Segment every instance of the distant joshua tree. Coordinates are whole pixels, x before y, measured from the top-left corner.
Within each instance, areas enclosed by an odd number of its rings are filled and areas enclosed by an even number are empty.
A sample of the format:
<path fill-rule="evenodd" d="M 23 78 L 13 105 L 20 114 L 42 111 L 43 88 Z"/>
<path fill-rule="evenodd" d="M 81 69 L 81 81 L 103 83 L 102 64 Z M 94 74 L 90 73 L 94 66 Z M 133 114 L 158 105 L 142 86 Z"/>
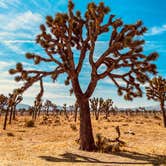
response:
<path fill-rule="evenodd" d="M 47 116 L 48 114 L 49 116 L 49 112 L 52 105 L 52 102 L 50 100 L 46 100 L 44 104 L 44 108 Z"/>
<path fill-rule="evenodd" d="M 17 97 L 15 99 L 12 110 L 10 117 L 10 122 L 8 123 L 11 123 L 11 117 L 14 121 L 16 118 L 16 107 L 23 99 L 24 98 L 20 95 L 17 95 Z"/>
<path fill-rule="evenodd" d="M 13 108 L 15 108 L 15 106 L 16 102 L 19 97 L 19 94 L 17 89 L 14 89 L 12 94 L 9 94 L 9 96 L 7 102 L 7 109 L 6 109 L 4 122 L 3 129 L 5 130 L 7 125 L 8 115 L 10 111 L 10 116 L 9 123 L 11 123 L 13 112 Z"/>
<path fill-rule="evenodd" d="M 101 111 L 103 110 L 104 100 L 103 98 L 94 98 L 96 97 L 93 98 L 89 100 L 91 109 L 94 113 L 96 121 L 97 119 L 98 121 Z"/>
<path fill-rule="evenodd" d="M 147 97 L 148 99 L 152 99 L 156 101 L 159 101 L 160 103 L 160 107 L 163 114 L 163 117 L 164 127 L 166 127 L 166 112 L 164 106 L 165 106 L 166 96 L 166 79 L 165 79 L 160 76 L 158 77 L 156 77 L 151 80 L 149 84 L 149 87 L 146 87 L 146 91 Z"/>
<path fill-rule="evenodd" d="M 142 97 L 142 92 L 140 87 L 140 83 L 144 83 L 149 80 L 148 73 L 156 74 L 156 65 L 150 62 L 153 61 L 158 57 L 158 53 L 153 53 L 148 56 L 143 55 L 143 45 L 145 41 L 140 37 L 148 30 L 143 25 L 142 21 L 139 21 L 134 24 L 124 24 L 122 20 L 114 16 L 116 15 L 109 14 L 107 22 L 105 16 L 109 13 L 110 9 L 105 6 L 103 2 L 96 4 L 93 2 L 89 3 L 84 15 L 77 11 L 75 13 L 73 1 L 69 0 L 68 7 L 68 13 L 57 13 L 54 18 L 51 16 L 46 16 L 46 25 L 40 25 L 41 33 L 36 37 L 36 42 L 44 48 L 46 55 L 44 56 L 33 53 L 27 53 L 26 56 L 29 59 L 33 59 L 35 64 L 37 65 L 41 62 L 56 64 L 54 70 L 50 71 L 46 69 L 36 70 L 26 70 L 21 63 L 16 64 L 16 69 L 9 70 L 10 74 L 17 74 L 16 79 L 18 81 L 24 80 L 24 85 L 20 89 L 20 93 L 22 93 L 36 82 L 47 76 L 51 77 L 54 82 L 57 79 L 59 75 L 66 73 L 67 77 L 65 82 L 65 86 L 71 84 L 72 88 L 69 93 L 74 93 L 80 108 L 80 149 L 88 151 L 92 151 L 96 148 L 92 131 L 89 104 L 89 99 L 92 95 L 99 81 L 107 77 L 117 86 L 119 95 L 124 95 L 125 100 L 131 100 L 135 97 Z M 91 69 L 90 80 L 87 84 L 87 88 L 84 92 L 80 87 L 79 76 L 86 57 L 88 59 Z M 108 32 L 108 43 L 106 43 L 107 47 L 100 55 L 94 57 L 96 44 L 100 35 L 104 34 Z M 79 56 L 73 52 L 77 49 L 80 52 Z M 105 70 L 101 72 L 100 67 L 105 65 Z M 78 61 L 74 61 L 76 57 L 78 57 Z M 94 58 L 98 57 L 98 59 Z"/>
<path fill-rule="evenodd" d="M 67 111 L 67 105 L 64 103 L 62 108 L 65 116 L 67 120 L 69 117 Z"/>
<path fill-rule="evenodd" d="M 115 111 L 113 109 L 113 103 L 112 99 L 106 99 L 104 102 L 103 106 L 103 110 L 105 113 L 105 118 L 108 119 L 109 114 L 111 111 Z"/>
<path fill-rule="evenodd" d="M 8 98 L 4 95 L 2 94 L 0 94 L 0 116 L 2 112 L 2 111 L 4 108 L 4 107 L 7 103 Z"/>

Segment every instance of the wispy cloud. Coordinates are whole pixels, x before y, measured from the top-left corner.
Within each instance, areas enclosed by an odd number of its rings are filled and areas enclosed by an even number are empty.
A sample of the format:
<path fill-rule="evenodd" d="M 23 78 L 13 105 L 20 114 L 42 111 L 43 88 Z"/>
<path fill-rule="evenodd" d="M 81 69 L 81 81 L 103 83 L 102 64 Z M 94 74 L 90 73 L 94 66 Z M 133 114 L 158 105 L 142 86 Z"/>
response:
<path fill-rule="evenodd" d="M 4 43 L 35 43 L 35 40 L 3 40 L 5 41 L 1 41 Z"/>
<path fill-rule="evenodd" d="M 0 22 L 1 22 L 3 26 L 0 27 L 0 42 L 2 43 L 6 42 L 7 43 L 27 43 L 34 42 L 33 40 L 35 37 L 39 29 L 37 25 L 40 25 L 41 21 L 42 23 L 43 17 L 42 18 L 41 14 L 32 12 L 31 10 L 27 10 L 26 12 L 20 13 L 10 14 L 12 13 L 6 14 L 0 14 Z"/>
<path fill-rule="evenodd" d="M 26 52 L 24 51 L 23 50 L 23 49 L 19 47 L 19 46 L 12 43 L 4 43 L 5 46 L 13 52 L 19 54 L 23 54 Z"/>
<path fill-rule="evenodd" d="M 14 63 L 15 65 L 15 61 L 11 61 L 5 62 L 7 61 L 0 61 L 0 70 L 13 65 Z M 1 72 L 1 74 L 2 74 L 2 73 Z"/>
<path fill-rule="evenodd" d="M 0 0 L 0 8 L 7 8 L 11 5 L 15 5 L 19 3 L 19 0 Z"/>
<path fill-rule="evenodd" d="M 6 28 L 10 31 L 21 30 L 19 29 L 26 30 L 31 30 L 35 27 L 34 26 L 36 27 L 36 24 L 38 24 L 42 21 L 42 17 L 41 15 L 37 13 L 33 13 L 29 10 L 30 11 L 27 11 L 23 13 L 17 14 L 18 15 L 14 17 L 16 18 L 10 20 L 10 22 L 6 25 L 5 30 Z"/>
<path fill-rule="evenodd" d="M 162 33 L 166 32 L 166 24 L 165 24 L 161 26 L 155 26 L 149 29 L 148 34 L 147 32 L 146 36 L 150 36 L 162 34 Z"/>

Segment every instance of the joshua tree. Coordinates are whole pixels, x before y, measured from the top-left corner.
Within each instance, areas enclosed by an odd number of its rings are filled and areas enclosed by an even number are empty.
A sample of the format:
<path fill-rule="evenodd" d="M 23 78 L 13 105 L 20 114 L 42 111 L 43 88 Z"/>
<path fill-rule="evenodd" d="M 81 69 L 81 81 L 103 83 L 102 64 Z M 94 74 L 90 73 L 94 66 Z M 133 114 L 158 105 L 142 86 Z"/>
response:
<path fill-rule="evenodd" d="M 34 103 L 34 109 L 32 117 L 33 120 L 36 120 L 37 116 L 37 112 L 38 114 L 39 115 L 40 115 L 40 111 L 42 106 L 42 99 L 41 99 L 43 95 L 44 91 L 42 78 L 40 81 L 40 91 L 38 95 L 36 97 Z"/>
<path fill-rule="evenodd" d="M 49 115 L 49 112 L 52 105 L 52 102 L 50 100 L 46 100 L 44 104 L 45 112 L 46 110 L 46 115 Z"/>
<path fill-rule="evenodd" d="M 104 103 L 104 99 L 102 98 L 94 98 L 96 97 L 93 98 L 89 100 L 91 109 L 92 109 L 93 112 L 94 110 L 95 117 L 97 121 L 99 118 L 100 112 L 102 111 Z"/>
<path fill-rule="evenodd" d="M 12 119 L 15 120 L 16 118 L 16 108 L 17 104 L 19 104 L 23 99 L 21 95 L 18 95 L 14 96 L 14 94 L 9 94 L 10 97 L 12 101 L 12 103 L 9 107 L 10 109 L 9 124 L 11 124 Z"/>
<path fill-rule="evenodd" d="M 105 113 L 105 118 L 107 119 L 111 110 L 113 110 L 113 103 L 112 99 L 106 99 L 103 104 L 103 110 Z"/>
<path fill-rule="evenodd" d="M 149 87 L 146 87 L 146 91 L 147 97 L 148 99 L 152 99 L 156 101 L 159 101 L 160 103 L 160 107 L 163 114 L 163 117 L 164 127 L 166 127 L 166 112 L 164 108 L 166 99 L 166 79 L 165 79 L 160 76 L 161 77 L 156 77 L 151 80 L 149 84 Z"/>
<path fill-rule="evenodd" d="M 97 85 L 98 81 L 107 77 L 117 86 L 119 95 L 124 95 L 124 99 L 131 100 L 135 97 L 142 97 L 142 92 L 140 87 L 140 83 L 144 83 L 149 80 L 148 73 L 156 74 L 156 65 L 150 62 L 154 60 L 158 57 L 158 53 L 153 53 L 148 56 L 142 54 L 144 41 L 141 36 L 148 30 L 143 25 L 142 21 L 139 21 L 134 24 L 124 24 L 122 20 L 111 14 L 106 22 L 106 16 L 110 11 L 109 7 L 106 7 L 103 2 L 96 5 L 94 2 L 88 4 L 87 9 L 84 15 L 77 11 L 75 13 L 73 2 L 70 0 L 68 6 L 68 13 L 57 13 L 54 18 L 50 16 L 46 16 L 46 25 L 40 25 L 41 33 L 36 38 L 36 42 L 44 48 L 46 55 L 44 56 L 33 53 L 27 53 L 26 56 L 29 59 L 33 59 L 35 64 L 37 65 L 41 62 L 55 64 L 54 70 L 50 71 L 46 69 L 36 70 L 26 70 L 21 63 L 16 64 L 16 69 L 10 69 L 10 74 L 18 74 L 15 79 L 18 81 L 25 80 L 24 84 L 22 88 L 20 88 L 20 93 L 22 93 L 36 82 L 41 80 L 44 77 L 50 76 L 55 81 L 59 75 L 66 73 L 67 77 L 65 82 L 65 86 L 71 84 L 72 89 L 69 91 L 74 93 L 80 108 L 80 149 L 90 151 L 94 150 L 95 146 L 90 116 L 89 99 L 92 95 Z M 87 88 L 84 92 L 81 88 L 79 80 L 79 76 L 86 58 L 87 58 L 91 68 L 90 80 L 87 84 Z M 98 42 L 99 36 L 108 32 L 108 42 L 106 42 L 107 48 L 98 56 L 94 57 L 96 44 Z M 77 49 L 80 53 L 79 57 L 73 52 Z M 100 70 L 102 66 L 106 66 L 103 71 Z"/>
<path fill-rule="evenodd" d="M 65 104 L 63 104 L 63 111 L 66 118 L 67 120 L 69 118 L 67 112 L 67 105 Z"/>
<path fill-rule="evenodd" d="M 55 111 L 57 115 L 58 114 L 57 109 L 57 105 L 53 103 L 52 102 L 52 107 L 53 115 L 55 115 Z"/>
<path fill-rule="evenodd" d="M 0 94 L 0 116 L 1 114 L 1 113 L 4 107 L 7 103 L 8 98 L 2 94 Z"/>
<path fill-rule="evenodd" d="M 20 95 L 19 94 L 15 100 L 13 107 L 13 120 L 17 119 L 16 118 L 16 107 L 23 99 L 24 98 Z"/>
<path fill-rule="evenodd" d="M 10 93 L 7 101 L 7 110 L 6 108 L 4 123 L 3 127 L 4 131 L 6 128 L 8 117 L 9 111 L 10 113 L 10 118 L 9 123 L 10 123 L 12 115 L 13 110 L 13 106 L 18 95 L 18 92 L 16 88 L 11 95 Z"/>
<path fill-rule="evenodd" d="M 40 101 L 35 100 L 34 103 L 33 111 L 32 116 L 32 120 L 34 120 L 35 121 L 37 117 L 37 114 L 39 116 L 40 115 L 40 111 L 42 106 L 42 102 Z"/>

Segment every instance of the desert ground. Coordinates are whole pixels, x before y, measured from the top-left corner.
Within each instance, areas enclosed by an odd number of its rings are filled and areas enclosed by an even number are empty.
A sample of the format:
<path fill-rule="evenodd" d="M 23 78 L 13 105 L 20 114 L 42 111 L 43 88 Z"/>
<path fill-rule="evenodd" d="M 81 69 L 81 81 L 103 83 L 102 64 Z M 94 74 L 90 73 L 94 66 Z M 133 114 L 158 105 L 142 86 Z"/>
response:
<path fill-rule="evenodd" d="M 166 165 L 166 129 L 163 127 L 162 122 L 161 115 L 138 115 L 128 116 L 124 114 L 120 114 L 116 115 L 110 115 L 109 119 L 105 119 L 101 116 L 97 122 L 92 115 L 93 132 L 94 136 L 99 133 L 108 138 L 112 139 L 117 137 L 115 127 L 120 126 L 121 135 L 120 139 L 127 143 L 122 147 L 120 152 L 105 153 L 80 151 L 79 146 L 76 140 L 79 138 L 79 119 L 75 124 L 74 119 L 71 114 L 68 120 L 64 118 L 64 116 L 59 119 L 50 116 L 47 122 L 43 121 L 43 116 L 39 117 L 35 123 L 35 127 L 26 127 L 25 124 L 32 117 L 28 116 L 18 116 L 16 121 L 12 121 L 12 124 L 7 126 L 7 131 L 3 131 L 1 126 L 0 135 L 0 166 L 67 166 L 73 165 L 80 166 L 78 165 L 88 166 L 92 165 L 103 166 L 128 165 L 132 166 L 153 165 L 153 166 Z M 4 116 L 0 120 L 2 126 Z"/>

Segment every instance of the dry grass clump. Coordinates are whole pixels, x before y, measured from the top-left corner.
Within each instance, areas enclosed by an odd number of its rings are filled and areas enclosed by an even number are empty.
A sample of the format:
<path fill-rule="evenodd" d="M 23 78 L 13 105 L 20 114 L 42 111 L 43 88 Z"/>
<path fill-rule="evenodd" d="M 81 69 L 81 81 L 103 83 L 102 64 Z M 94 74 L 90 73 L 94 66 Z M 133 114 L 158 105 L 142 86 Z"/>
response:
<path fill-rule="evenodd" d="M 154 118 L 154 115 L 148 115 L 150 119 L 145 119 L 143 115 L 136 115 L 131 117 L 126 115 L 122 122 L 112 122 L 112 120 L 122 119 L 122 117 L 117 115 L 109 117 L 110 121 L 101 118 L 100 121 L 96 121 L 94 116 L 92 114 L 92 124 L 95 137 L 95 141 L 97 148 L 98 146 L 97 152 L 87 153 L 89 152 L 83 152 L 79 150 L 79 142 L 80 142 L 78 130 L 80 124 L 78 120 L 76 124 L 74 121 L 74 117 L 72 122 L 68 122 L 68 120 L 65 120 L 65 115 L 58 115 L 54 116 L 50 114 L 48 118 L 52 120 L 51 126 L 49 123 L 41 125 L 39 125 L 43 120 L 43 116 L 37 117 L 35 123 L 35 127 L 29 128 L 25 127 L 25 122 L 31 120 L 31 116 L 18 116 L 18 121 L 9 125 L 6 131 L 1 130 L 0 135 L 0 165 L 4 165 L 3 162 L 6 161 L 6 165 L 11 163 L 11 165 L 26 165 L 26 164 L 18 162 L 27 162 L 27 166 L 32 165 L 39 165 L 41 166 L 50 165 L 48 164 L 57 166 L 64 165 L 73 165 L 73 162 L 70 163 L 67 158 L 63 159 L 61 155 L 67 152 L 94 158 L 93 162 L 94 161 L 99 160 L 109 162 L 122 162 L 129 162 L 133 163 L 137 162 L 141 163 L 151 163 L 151 161 L 162 164 L 166 162 L 165 160 L 166 148 L 165 140 L 166 136 L 166 131 L 162 124 L 162 121 Z M 79 163 L 79 158 L 75 158 L 78 163 L 74 163 L 74 165 L 88 165 L 86 166 L 95 165 L 106 165 L 109 163 L 83 163 L 84 157 Z M 42 160 L 37 156 L 52 156 L 54 163 L 43 159 Z M 137 159 L 133 153 L 134 152 L 140 154 Z M 14 134 L 14 137 L 6 134 L 10 132 Z M 118 129 L 116 126 L 119 126 L 120 130 L 120 136 L 119 138 Z M 122 157 L 118 156 L 120 154 L 125 154 L 126 156 Z M 150 155 L 155 157 L 145 157 Z M 0 121 L 1 127 L 3 121 Z M 162 117 L 160 114 L 156 116 Z M 124 140 L 126 144 L 122 144 Z M 126 120 L 131 121 L 126 123 Z M 143 124 L 139 123 L 143 121 Z M 20 123 L 22 124 L 20 127 Z M 122 140 L 122 142 L 118 142 Z M 132 160 L 130 156 L 133 158 Z"/>
<path fill-rule="evenodd" d="M 50 125 L 54 122 L 53 121 L 51 117 L 48 116 L 50 115 L 43 115 L 42 119 L 40 123 L 40 125 Z"/>
<path fill-rule="evenodd" d="M 77 127 L 76 124 L 72 124 L 74 123 L 70 124 L 70 128 L 74 131 L 77 131 Z"/>
<path fill-rule="evenodd" d="M 116 152 L 120 152 L 121 151 L 121 147 L 124 147 L 125 143 L 125 142 L 118 140 L 119 139 L 112 140 L 103 136 L 99 133 L 97 134 L 96 135 L 96 143 L 97 151 L 104 153 Z"/>
<path fill-rule="evenodd" d="M 16 136 L 11 132 L 7 132 L 7 136 L 12 137 Z"/>
<path fill-rule="evenodd" d="M 162 120 L 161 119 L 159 116 L 155 115 L 154 114 L 154 119 L 158 120 Z"/>
<path fill-rule="evenodd" d="M 35 122 L 32 120 L 27 120 L 25 123 L 25 127 L 35 127 Z"/>
<path fill-rule="evenodd" d="M 121 151 L 121 147 L 124 147 L 126 143 L 124 141 L 120 140 L 121 134 L 119 126 L 116 126 L 115 128 L 118 136 L 114 139 L 112 140 L 108 138 L 103 136 L 99 133 L 96 134 L 96 143 L 97 151 L 104 153 L 116 152 L 120 152 Z"/>

